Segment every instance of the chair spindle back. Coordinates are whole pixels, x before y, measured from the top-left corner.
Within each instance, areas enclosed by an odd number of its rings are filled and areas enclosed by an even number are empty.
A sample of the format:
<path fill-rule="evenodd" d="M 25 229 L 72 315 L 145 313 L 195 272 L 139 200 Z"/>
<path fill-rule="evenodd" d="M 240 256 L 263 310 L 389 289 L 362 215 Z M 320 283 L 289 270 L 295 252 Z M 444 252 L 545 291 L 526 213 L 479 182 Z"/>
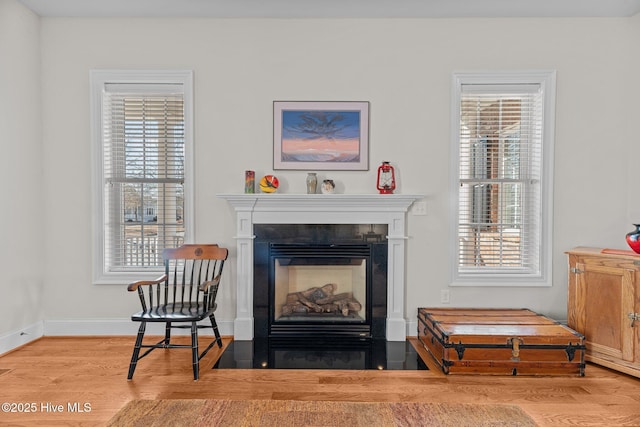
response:
<path fill-rule="evenodd" d="M 194 308 L 201 304 L 210 309 L 214 305 L 224 264 L 228 255 L 228 250 L 217 245 L 191 245 L 187 244 L 178 248 L 164 249 L 163 254 L 165 269 L 164 280 L 160 283 L 148 283 L 146 302 L 142 287 L 138 288 L 138 292 L 144 311 L 147 307 L 164 306 L 171 306 L 173 310 L 177 305 L 187 309 Z"/>

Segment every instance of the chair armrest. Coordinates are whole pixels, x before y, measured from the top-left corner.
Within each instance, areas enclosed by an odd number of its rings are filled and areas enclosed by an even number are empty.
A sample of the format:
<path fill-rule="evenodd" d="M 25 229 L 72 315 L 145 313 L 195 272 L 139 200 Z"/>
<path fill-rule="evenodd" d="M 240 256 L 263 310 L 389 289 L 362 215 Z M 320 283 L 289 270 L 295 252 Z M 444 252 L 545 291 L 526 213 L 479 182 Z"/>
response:
<path fill-rule="evenodd" d="M 168 275 L 164 274 L 162 276 L 154 280 L 142 280 L 134 282 L 129 284 L 127 290 L 129 291 L 133 291 L 137 290 L 140 286 L 149 285 L 159 284 L 167 280 L 167 276 Z"/>
<path fill-rule="evenodd" d="M 221 276 L 219 275 L 217 276 L 211 280 L 204 282 L 200 285 L 200 291 L 205 292 L 209 287 L 219 284 Z"/>

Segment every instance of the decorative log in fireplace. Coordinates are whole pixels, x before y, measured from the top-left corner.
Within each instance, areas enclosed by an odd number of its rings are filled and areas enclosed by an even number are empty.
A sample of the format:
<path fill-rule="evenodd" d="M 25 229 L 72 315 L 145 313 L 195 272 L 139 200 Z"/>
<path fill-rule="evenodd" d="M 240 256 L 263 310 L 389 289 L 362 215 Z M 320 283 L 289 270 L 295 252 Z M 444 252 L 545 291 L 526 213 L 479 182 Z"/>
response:
<path fill-rule="evenodd" d="M 301 292 L 289 293 L 287 296 L 286 303 L 282 307 L 282 315 L 286 316 L 306 314 L 310 315 L 317 314 L 340 314 L 345 317 L 356 314 L 362 309 L 362 304 L 354 298 L 352 292 L 347 292 L 334 295 L 338 285 L 332 283 L 319 287 L 313 287 Z"/>

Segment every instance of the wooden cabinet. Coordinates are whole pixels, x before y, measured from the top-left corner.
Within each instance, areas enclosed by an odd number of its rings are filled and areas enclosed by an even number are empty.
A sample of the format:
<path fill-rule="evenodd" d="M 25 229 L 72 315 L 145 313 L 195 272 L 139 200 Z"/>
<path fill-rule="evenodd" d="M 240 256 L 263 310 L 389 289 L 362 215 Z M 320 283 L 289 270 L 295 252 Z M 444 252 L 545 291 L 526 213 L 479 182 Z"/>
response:
<path fill-rule="evenodd" d="M 640 256 L 629 251 L 615 250 L 604 250 L 600 248 L 577 247 L 567 252 L 569 264 L 568 299 L 568 326 L 585 335 L 586 351 L 586 360 L 635 376 L 640 378 Z"/>

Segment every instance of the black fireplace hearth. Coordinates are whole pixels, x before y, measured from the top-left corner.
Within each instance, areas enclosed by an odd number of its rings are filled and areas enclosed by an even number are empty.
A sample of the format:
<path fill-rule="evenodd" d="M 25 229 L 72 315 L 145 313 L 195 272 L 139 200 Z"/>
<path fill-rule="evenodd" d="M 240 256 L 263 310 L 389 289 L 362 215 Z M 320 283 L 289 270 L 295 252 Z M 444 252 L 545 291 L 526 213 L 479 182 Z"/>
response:
<path fill-rule="evenodd" d="M 409 341 L 388 342 L 384 340 L 363 340 L 346 338 L 327 341 L 320 339 L 285 340 L 275 339 L 255 339 L 251 341 L 231 341 L 214 367 L 218 369 L 321 369 L 344 370 L 428 370 L 427 366 Z"/>

